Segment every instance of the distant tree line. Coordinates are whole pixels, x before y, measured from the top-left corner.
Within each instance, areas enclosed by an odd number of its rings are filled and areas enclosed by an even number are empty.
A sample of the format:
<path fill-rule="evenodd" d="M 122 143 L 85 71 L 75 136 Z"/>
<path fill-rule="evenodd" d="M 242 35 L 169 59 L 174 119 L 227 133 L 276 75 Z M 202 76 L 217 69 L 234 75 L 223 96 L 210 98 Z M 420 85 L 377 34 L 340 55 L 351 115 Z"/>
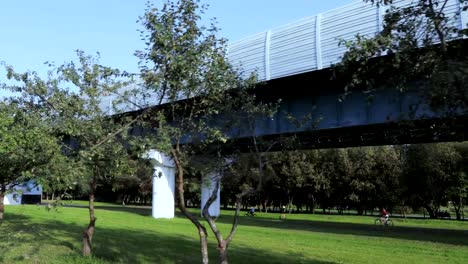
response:
<path fill-rule="evenodd" d="M 468 201 L 468 143 L 447 143 L 393 146 L 362 147 L 356 148 L 283 152 L 269 153 L 269 162 L 265 166 L 268 176 L 264 178 L 264 187 L 262 191 L 250 196 L 244 206 L 258 206 L 262 211 L 277 210 L 284 205 L 291 211 L 312 212 L 319 207 L 325 213 L 332 208 L 342 214 L 345 209 L 355 209 L 359 215 L 378 209 L 385 208 L 396 213 L 405 213 L 405 208 L 416 210 L 424 208 L 431 218 L 436 218 L 442 206 L 451 206 L 456 213 L 456 218 L 461 220 L 463 207 Z M 226 177 L 223 183 L 221 199 L 224 207 L 232 205 L 236 194 L 242 186 L 255 183 L 255 168 L 250 166 L 248 156 L 234 166 L 231 171 L 236 177 Z"/>
<path fill-rule="evenodd" d="M 290 212 L 301 212 L 314 213 L 317 209 L 326 214 L 332 208 L 342 215 L 345 210 L 354 210 L 360 215 L 384 208 L 394 213 L 404 214 L 410 211 L 425 210 L 431 218 L 437 218 L 442 207 L 452 207 L 457 219 L 462 219 L 463 206 L 468 203 L 468 143 L 446 143 L 392 146 L 385 146 L 281 152 L 268 153 L 265 165 L 262 190 L 246 197 L 243 204 L 244 209 L 254 205 L 264 212 L 280 210 L 285 205 Z M 139 172 L 128 176 L 119 176 L 112 181 L 99 183 L 100 195 L 99 200 L 131 204 L 150 204 L 152 192 L 152 169 L 148 161 L 141 161 Z M 257 185 L 258 166 L 249 154 L 242 156 L 227 170 L 222 182 L 221 203 L 224 208 L 234 207 L 237 195 L 243 189 Z M 185 181 L 185 205 L 189 207 L 200 207 L 201 175 L 192 171 Z M 85 187 L 78 187 L 70 193 L 76 198 L 86 195 Z"/>

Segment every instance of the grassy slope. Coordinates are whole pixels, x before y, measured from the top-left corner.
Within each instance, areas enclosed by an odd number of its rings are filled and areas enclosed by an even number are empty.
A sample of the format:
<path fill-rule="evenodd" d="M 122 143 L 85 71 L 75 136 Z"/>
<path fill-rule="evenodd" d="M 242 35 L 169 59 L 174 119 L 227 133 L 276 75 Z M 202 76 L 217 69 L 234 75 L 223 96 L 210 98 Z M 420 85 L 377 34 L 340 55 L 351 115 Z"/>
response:
<path fill-rule="evenodd" d="M 290 215 L 286 221 L 278 221 L 278 214 L 260 214 L 256 217 L 242 217 L 238 232 L 230 249 L 230 263 L 375 263 L 379 262 L 394 263 L 465 263 L 468 258 L 468 222 L 425 220 L 403 220 L 395 219 L 395 227 L 386 229 L 373 225 L 373 218 L 353 216 L 302 215 Z M 180 217 L 170 220 L 153 220 L 148 209 L 101 205 L 97 212 L 98 219 L 95 246 L 96 257 L 89 259 L 80 258 L 81 232 L 87 224 L 87 210 L 83 208 L 60 208 L 58 212 L 47 212 L 43 207 L 31 206 L 11 206 L 6 208 L 6 220 L 0 228 L 0 262 L 6 263 L 199 263 L 198 239 L 195 229 L 188 221 Z M 229 230 L 232 211 L 225 211 L 217 223 L 225 232 Z M 213 264 L 217 262 L 214 239 L 211 237 L 210 253 Z"/>

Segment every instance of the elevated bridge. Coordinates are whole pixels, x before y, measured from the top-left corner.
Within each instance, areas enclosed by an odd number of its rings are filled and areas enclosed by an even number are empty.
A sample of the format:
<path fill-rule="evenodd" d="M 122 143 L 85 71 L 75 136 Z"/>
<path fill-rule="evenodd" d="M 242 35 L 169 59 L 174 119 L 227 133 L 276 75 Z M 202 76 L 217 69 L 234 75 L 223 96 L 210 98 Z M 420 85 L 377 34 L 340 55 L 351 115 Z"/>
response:
<path fill-rule="evenodd" d="M 369 37 L 375 36 L 383 28 L 383 18 L 386 10 L 384 6 L 377 6 L 357 0 L 350 4 L 321 14 L 313 16 L 233 42 L 228 45 L 228 58 L 246 77 L 255 71 L 260 81 L 256 89 L 256 95 L 260 100 L 274 102 L 281 98 L 280 108 L 274 119 L 258 120 L 256 135 L 271 139 L 281 136 L 295 135 L 301 137 L 302 148 L 342 147 L 444 141 L 459 141 L 467 139 L 467 117 L 462 115 L 448 120 L 439 114 L 432 112 L 430 108 L 424 101 L 417 86 L 400 93 L 393 89 L 381 90 L 373 94 L 372 100 L 364 93 L 356 92 L 349 94 L 344 101 L 339 99 L 344 90 L 344 84 L 330 78 L 332 65 L 340 62 L 346 48 L 339 45 L 340 40 L 353 40 L 357 34 Z M 463 10 L 459 0 L 449 0 L 445 10 L 447 17 L 457 17 L 450 22 L 460 29 L 467 28 L 468 12 Z M 309 123 L 297 126 L 290 122 L 289 116 L 301 121 L 306 115 L 311 115 Z M 249 134 L 245 132 L 234 136 L 241 149 Z M 414 0 L 395 0 L 393 5 L 400 6 L 410 5 Z M 122 111 L 134 111 L 130 106 Z"/>
<path fill-rule="evenodd" d="M 344 84 L 332 79 L 330 69 L 332 65 L 340 62 L 347 48 L 339 45 L 340 40 L 353 40 L 357 34 L 371 38 L 381 31 L 386 7 L 374 5 L 358 0 L 345 6 L 297 21 L 281 27 L 265 31 L 230 44 L 228 50 L 228 59 L 247 76 L 254 72 L 264 84 L 258 86 L 257 96 L 263 100 L 274 100 L 281 98 L 282 102 L 277 116 L 271 120 L 259 120 L 257 135 L 273 138 L 282 135 L 294 134 L 301 138 L 301 147 L 306 148 L 335 147 L 345 147 L 365 145 L 374 145 L 466 140 L 468 117 L 464 115 L 453 117 L 449 120 L 440 114 L 434 113 L 424 101 L 418 87 L 412 87 L 403 93 L 398 92 L 394 89 L 381 90 L 374 94 L 371 101 L 367 94 L 356 92 L 348 95 L 345 100 L 339 100 Z M 467 28 L 468 14 L 458 0 L 449 0 L 444 10 L 447 17 L 456 17 L 451 22 L 453 26 L 463 29 Z M 299 120 L 308 114 L 312 114 L 311 121 L 318 121 L 312 130 L 310 123 L 298 128 L 289 122 L 285 112 Z M 396 0 L 393 5 L 400 7 L 411 5 L 415 0 Z"/>
<path fill-rule="evenodd" d="M 259 120 L 255 134 L 269 140 L 281 136 L 295 135 L 301 139 L 301 148 L 347 147 L 354 146 L 467 140 L 468 131 L 468 117 L 464 114 L 448 117 L 432 112 L 419 93 L 417 86 L 401 94 L 394 89 L 378 91 L 370 102 L 367 95 L 359 92 L 350 94 L 344 101 L 337 100 L 343 91 L 343 85 L 330 79 L 330 66 L 339 62 L 346 49 L 338 45 L 340 40 L 352 40 L 356 34 L 372 37 L 382 29 L 385 6 L 377 7 L 358 0 L 350 4 L 334 10 L 306 18 L 275 29 L 266 31 L 229 44 L 228 59 L 247 76 L 253 72 L 257 73 L 261 82 L 256 89 L 256 96 L 264 101 L 275 101 L 281 97 L 280 110 L 273 119 Z M 174 204 L 169 201 L 174 201 L 174 163 L 160 152 L 153 152 L 149 155 L 158 160 L 162 166 L 157 165 L 155 175 L 163 175 L 153 179 L 153 216 L 157 218 L 172 218 L 174 214 Z M 459 0 L 449 0 L 446 9 L 446 16 L 460 15 L 450 23 L 462 29 L 467 28 L 468 12 L 463 12 Z M 300 119 L 312 113 L 311 123 L 295 126 L 288 120 L 287 115 Z M 240 148 L 247 147 L 249 138 L 245 132 L 232 141 Z M 213 187 L 213 180 L 208 188 L 203 188 L 202 197 L 202 205 L 206 202 Z M 411 5 L 412 0 L 395 0 L 395 6 Z M 219 199 L 210 209 L 213 215 L 219 215 Z"/>
<path fill-rule="evenodd" d="M 260 81 L 268 81 L 298 74 L 326 69 L 339 62 L 347 49 L 339 44 L 340 40 L 353 40 L 357 34 L 368 37 L 373 37 L 383 29 L 383 20 L 387 7 L 383 6 L 378 7 L 362 0 L 356 0 L 349 4 L 324 13 L 302 19 L 280 27 L 265 31 L 243 39 L 230 43 L 228 47 L 228 59 L 248 76 L 252 71 L 257 73 Z M 447 17 L 454 17 L 458 14 L 457 18 L 451 21 L 452 25 L 461 29 L 466 29 L 468 21 L 468 11 L 463 11 L 459 0 L 449 0 L 444 10 Z M 402 7 L 410 5 L 418 0 L 394 0 L 394 7 Z"/>

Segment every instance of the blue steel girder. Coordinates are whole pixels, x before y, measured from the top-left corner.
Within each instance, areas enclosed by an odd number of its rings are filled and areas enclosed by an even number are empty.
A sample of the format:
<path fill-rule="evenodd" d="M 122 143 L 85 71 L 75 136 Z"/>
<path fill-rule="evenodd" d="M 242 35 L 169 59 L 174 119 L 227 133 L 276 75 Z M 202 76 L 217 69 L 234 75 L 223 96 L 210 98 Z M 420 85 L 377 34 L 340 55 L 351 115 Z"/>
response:
<path fill-rule="evenodd" d="M 360 92 L 352 92 L 344 98 L 337 88 L 331 93 L 312 93 L 307 91 L 327 91 L 327 84 L 319 84 L 311 89 L 306 88 L 314 83 L 307 83 L 297 84 L 300 87 L 277 89 L 288 90 L 287 94 L 282 95 L 278 94 L 277 99 L 281 98 L 280 108 L 273 119 L 258 120 L 256 127 L 256 136 L 264 136 L 276 134 L 293 133 L 314 130 L 336 129 L 357 126 L 373 125 L 407 120 L 428 119 L 441 116 L 431 111 L 429 107 L 416 90 L 402 92 L 389 88 L 377 91 L 372 94 Z M 270 93 L 266 96 L 260 92 L 259 100 L 275 101 L 275 97 Z M 300 123 L 304 122 L 298 127 L 288 116 L 292 117 Z M 268 87 L 268 89 L 275 89 L 275 87 Z M 242 134 L 247 137 L 247 132 Z"/>
<path fill-rule="evenodd" d="M 279 112 L 271 119 L 257 120 L 255 135 L 271 141 L 283 137 L 297 137 L 301 144 L 296 147 L 303 148 L 345 147 L 371 145 L 400 144 L 466 140 L 468 133 L 467 125 L 468 117 L 466 109 L 457 113 L 433 112 L 424 98 L 424 94 L 416 84 L 402 92 L 392 88 L 376 90 L 372 94 L 361 91 L 354 91 L 342 99 L 344 84 L 338 80 L 331 80 L 329 70 L 322 70 L 273 80 L 258 86 L 254 92 L 257 99 L 266 102 L 275 102 L 281 98 Z M 233 134 L 232 141 L 239 145 L 239 149 L 247 150 L 250 135 L 246 129 L 240 129 L 241 133 Z M 297 120 L 302 120 L 305 116 L 310 115 L 310 119 L 298 127 L 289 120 L 288 115 L 293 117 Z"/>

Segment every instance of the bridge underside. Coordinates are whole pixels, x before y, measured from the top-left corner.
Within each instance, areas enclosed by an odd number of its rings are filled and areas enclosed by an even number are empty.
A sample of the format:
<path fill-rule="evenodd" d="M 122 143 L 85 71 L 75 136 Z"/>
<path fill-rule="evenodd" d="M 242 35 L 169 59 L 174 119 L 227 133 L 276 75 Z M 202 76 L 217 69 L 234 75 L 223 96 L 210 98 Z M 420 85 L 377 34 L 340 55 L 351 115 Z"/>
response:
<path fill-rule="evenodd" d="M 267 145 L 277 141 L 277 144 L 273 146 L 271 150 L 276 151 L 283 149 L 312 149 L 335 148 L 342 148 L 364 146 L 393 145 L 444 142 L 464 141 L 468 140 L 468 130 L 466 124 L 468 124 L 468 116 L 461 116 L 456 118 L 444 119 L 431 119 L 411 121 L 397 122 L 330 129 L 322 129 L 274 135 L 269 135 L 261 137 L 262 141 Z M 233 151 L 248 152 L 252 151 L 252 139 L 248 137 L 236 139 L 231 141 L 228 148 L 224 151 L 228 153 Z M 286 145 L 282 142 L 287 142 Z"/>
<path fill-rule="evenodd" d="M 344 84 L 335 78 L 331 70 L 322 70 L 270 81 L 259 86 L 255 92 L 258 99 L 263 101 L 274 102 L 281 98 L 280 108 L 275 118 L 271 119 L 258 121 L 256 135 L 268 142 L 280 141 L 285 138 L 292 138 L 297 139 L 289 146 L 296 149 L 333 148 L 378 145 L 410 144 L 436 142 L 461 141 L 468 140 L 468 116 L 465 112 L 449 115 L 432 111 L 423 98 L 423 93 L 416 87 L 412 87 L 406 91 L 402 92 L 389 88 L 376 91 L 372 94 L 355 91 L 343 98 Z M 231 141 L 231 150 L 249 151 L 251 144 L 249 134 L 240 132 L 240 136 Z M 299 126 L 291 122 L 289 117 L 293 117 L 297 120 L 306 120 Z M 278 144 L 277 149 L 284 147 Z M 303 118 L 309 115 L 308 119 Z"/>
<path fill-rule="evenodd" d="M 381 145 L 413 144 L 420 143 L 458 141 L 468 140 L 468 116 L 466 111 L 450 115 L 432 111 L 423 98 L 423 93 L 414 86 L 403 93 L 391 88 L 381 89 L 370 94 L 362 91 L 354 91 L 343 98 L 344 84 L 340 81 L 333 77 L 333 72 L 328 69 L 273 80 L 259 85 L 254 90 L 257 99 L 266 102 L 276 102 L 281 99 L 279 110 L 274 118 L 257 120 L 255 135 L 268 144 L 272 142 L 280 142 L 286 139 L 294 139 L 292 144 L 287 144 L 290 149 L 336 148 L 362 146 Z M 247 129 L 240 127 L 231 133 L 231 140 L 223 147 L 227 153 L 234 151 L 250 152 L 252 135 Z M 277 143 L 273 149 L 283 149 L 284 145 Z M 137 130 L 132 131 L 137 134 L 146 133 Z M 301 122 L 291 122 L 291 117 L 296 120 Z"/>

